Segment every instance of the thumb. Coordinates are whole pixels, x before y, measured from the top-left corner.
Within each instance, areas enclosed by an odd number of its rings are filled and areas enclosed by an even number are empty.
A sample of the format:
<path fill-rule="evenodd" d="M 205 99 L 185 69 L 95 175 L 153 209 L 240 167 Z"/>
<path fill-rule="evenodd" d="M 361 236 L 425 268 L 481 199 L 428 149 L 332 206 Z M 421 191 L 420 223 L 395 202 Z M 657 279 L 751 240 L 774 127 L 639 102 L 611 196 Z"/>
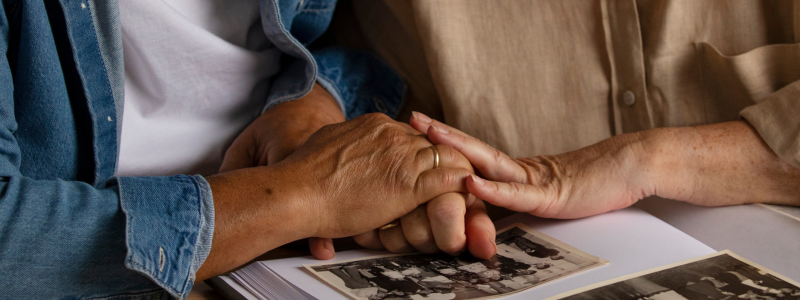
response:
<path fill-rule="evenodd" d="M 226 151 L 221 165 L 219 171 L 221 173 L 239 169 L 252 167 L 256 166 L 256 162 L 254 160 L 255 151 L 256 151 L 255 147 L 249 146 L 253 143 L 249 143 L 247 138 L 241 136 L 236 139 Z"/>
<path fill-rule="evenodd" d="M 473 204 L 467 207 L 465 218 L 465 228 L 468 248 L 471 254 L 476 257 L 482 259 L 490 259 L 497 251 L 495 242 L 496 232 L 494 225 L 492 221 L 487 214 L 485 204 L 480 200 L 476 200 Z"/>
<path fill-rule="evenodd" d="M 292 144 L 288 145 L 280 145 L 272 147 L 268 150 L 266 157 L 261 157 L 258 161 L 258 166 L 270 165 L 275 164 L 284 160 L 292 154 L 299 148 L 300 144 Z"/>

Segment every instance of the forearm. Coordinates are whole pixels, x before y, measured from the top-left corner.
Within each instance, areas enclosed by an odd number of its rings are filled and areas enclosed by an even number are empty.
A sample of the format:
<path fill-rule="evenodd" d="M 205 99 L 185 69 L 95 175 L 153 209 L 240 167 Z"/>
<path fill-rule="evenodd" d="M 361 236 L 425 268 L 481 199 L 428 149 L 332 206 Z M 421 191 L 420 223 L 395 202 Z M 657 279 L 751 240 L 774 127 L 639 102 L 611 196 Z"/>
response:
<path fill-rule="evenodd" d="M 208 257 L 196 274 L 196 280 L 200 281 L 221 274 L 245 263 L 270 250 L 290 242 L 312 236 L 313 225 L 308 222 L 314 218 L 307 218 L 307 214 L 313 210 L 303 206 L 306 202 L 298 200 L 302 191 L 298 192 L 299 185 L 287 184 L 282 180 L 286 177 L 283 170 L 270 167 L 259 167 L 234 171 L 208 177 L 207 180 L 211 186 L 215 209 L 215 226 L 211 250 Z"/>
<path fill-rule="evenodd" d="M 749 203 L 769 203 L 791 205 L 800 205 L 800 170 L 782 161 L 762 140 L 753 128 L 745 120 L 693 127 L 653 129 L 640 133 L 642 137 L 644 154 L 653 156 L 645 169 L 652 179 L 655 194 L 662 197 L 690 202 L 695 204 L 711 206 L 731 205 Z"/>

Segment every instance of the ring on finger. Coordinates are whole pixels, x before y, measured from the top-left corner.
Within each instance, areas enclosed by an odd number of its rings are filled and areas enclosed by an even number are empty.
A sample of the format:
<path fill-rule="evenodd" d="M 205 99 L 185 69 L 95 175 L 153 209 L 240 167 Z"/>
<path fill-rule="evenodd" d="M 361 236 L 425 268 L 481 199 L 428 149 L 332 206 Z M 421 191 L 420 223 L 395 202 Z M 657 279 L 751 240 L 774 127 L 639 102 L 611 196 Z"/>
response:
<path fill-rule="evenodd" d="M 440 161 L 439 157 L 439 153 L 437 148 L 436 145 L 435 145 L 428 147 L 432 150 L 433 154 L 433 169 L 437 169 L 439 166 L 439 161 Z"/>
<path fill-rule="evenodd" d="M 399 220 L 395 220 L 395 221 L 389 223 L 385 225 L 380 227 L 379 230 L 384 230 L 392 228 L 400 225 L 400 221 Z"/>

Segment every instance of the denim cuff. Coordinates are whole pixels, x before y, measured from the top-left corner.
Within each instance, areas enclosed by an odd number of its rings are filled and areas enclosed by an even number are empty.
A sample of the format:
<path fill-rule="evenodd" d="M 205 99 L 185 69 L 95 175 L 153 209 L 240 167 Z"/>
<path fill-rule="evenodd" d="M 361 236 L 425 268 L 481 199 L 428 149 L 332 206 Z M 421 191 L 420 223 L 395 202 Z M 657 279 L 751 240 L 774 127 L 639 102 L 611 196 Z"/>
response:
<path fill-rule="evenodd" d="M 177 175 L 170 177 L 122 177 L 117 179 L 119 188 L 121 209 L 125 215 L 127 256 L 125 262 L 127 268 L 141 273 L 163 288 L 173 296 L 179 298 L 186 298 L 193 285 L 196 271 L 209 254 L 214 226 L 213 201 L 208 183 L 200 176 Z"/>
<path fill-rule="evenodd" d="M 262 113 L 277 104 L 302 97 L 310 91 L 313 84 L 309 85 L 305 80 L 309 77 L 308 65 L 317 68 L 310 71 L 317 82 L 327 90 L 338 102 L 346 119 L 351 119 L 367 113 L 380 112 L 394 118 L 398 115 L 404 103 L 407 89 L 403 79 L 373 53 L 336 47 L 329 47 L 313 51 L 314 63 L 309 64 L 301 60 L 296 60 L 284 68 L 281 74 L 273 81 L 270 95 Z"/>
<path fill-rule="evenodd" d="M 191 269 L 192 282 L 195 280 L 195 275 L 200 267 L 208 256 L 211 249 L 215 223 L 215 213 L 212 192 L 209 184 L 202 175 L 194 175 L 193 177 L 197 182 L 200 189 L 201 197 L 201 210 L 202 216 L 201 216 L 198 240 L 195 246 L 194 257 Z"/>
<path fill-rule="evenodd" d="M 305 60 L 295 59 L 292 62 L 282 68 L 280 74 L 273 78 L 266 103 L 261 113 L 262 113 L 276 105 L 285 102 L 301 98 L 310 92 L 313 87 L 316 70 L 316 65 L 307 63 Z"/>
<path fill-rule="evenodd" d="M 318 77 L 317 82 L 336 100 L 339 105 L 341 111 L 347 120 L 347 109 L 341 95 L 338 91 L 336 86 L 326 78 Z"/>

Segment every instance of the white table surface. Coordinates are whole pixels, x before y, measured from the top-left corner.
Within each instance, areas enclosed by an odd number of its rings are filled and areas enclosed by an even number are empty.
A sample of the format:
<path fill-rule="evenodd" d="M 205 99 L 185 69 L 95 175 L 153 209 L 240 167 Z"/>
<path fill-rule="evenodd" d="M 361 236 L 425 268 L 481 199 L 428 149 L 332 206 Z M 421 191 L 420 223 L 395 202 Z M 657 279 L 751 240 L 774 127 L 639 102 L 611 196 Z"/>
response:
<path fill-rule="evenodd" d="M 633 205 L 657 217 L 717 251 L 728 249 L 739 255 L 796 281 L 800 281 L 800 220 L 774 211 L 760 205 L 744 205 L 721 207 L 701 207 L 682 202 L 655 198 L 648 198 Z M 800 215 L 800 208 L 790 207 L 782 207 L 789 214 Z"/>

